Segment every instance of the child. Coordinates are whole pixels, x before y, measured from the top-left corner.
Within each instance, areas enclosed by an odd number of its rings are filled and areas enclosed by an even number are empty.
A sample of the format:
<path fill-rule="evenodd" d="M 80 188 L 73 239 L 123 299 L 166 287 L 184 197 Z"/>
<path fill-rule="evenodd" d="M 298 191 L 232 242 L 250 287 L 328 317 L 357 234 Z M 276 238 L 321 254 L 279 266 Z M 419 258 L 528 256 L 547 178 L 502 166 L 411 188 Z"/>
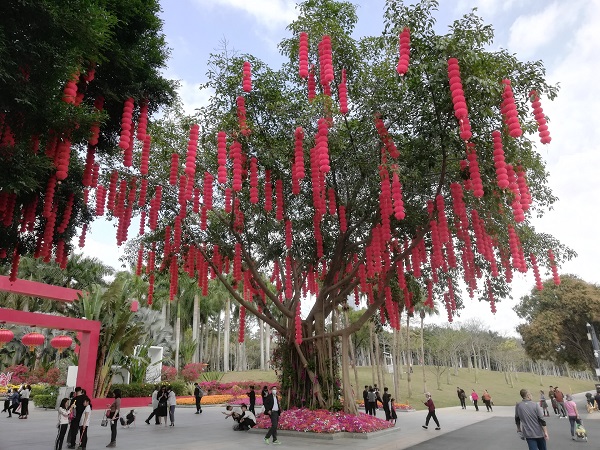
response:
<path fill-rule="evenodd" d="M 135 410 L 132 409 L 126 416 L 125 418 L 121 417 L 120 420 L 121 425 L 128 428 L 135 420 Z"/>
<path fill-rule="evenodd" d="M 395 400 L 393 397 L 390 401 L 390 422 L 394 424 L 395 425 L 396 424 L 397 416 L 395 406 Z"/>

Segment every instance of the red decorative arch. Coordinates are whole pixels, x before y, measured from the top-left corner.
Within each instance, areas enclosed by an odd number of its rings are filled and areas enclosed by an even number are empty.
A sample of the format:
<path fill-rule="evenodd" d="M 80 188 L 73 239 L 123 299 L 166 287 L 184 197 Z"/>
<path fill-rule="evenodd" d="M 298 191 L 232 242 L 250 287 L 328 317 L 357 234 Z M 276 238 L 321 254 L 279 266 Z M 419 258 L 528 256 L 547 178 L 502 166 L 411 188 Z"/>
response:
<path fill-rule="evenodd" d="M 79 361 L 77 377 L 77 385 L 83 387 L 91 396 L 93 392 L 95 371 L 101 323 L 97 321 L 86 320 L 40 313 L 27 312 L 4 308 L 0 308 L 0 323 L 6 323 L 43 328 L 70 330 L 78 332 L 78 338 L 80 342 L 79 353 Z M 0 291 L 8 292 L 58 301 L 71 302 L 78 298 L 82 291 L 42 283 L 19 279 L 11 283 L 8 277 L 0 275 Z"/>

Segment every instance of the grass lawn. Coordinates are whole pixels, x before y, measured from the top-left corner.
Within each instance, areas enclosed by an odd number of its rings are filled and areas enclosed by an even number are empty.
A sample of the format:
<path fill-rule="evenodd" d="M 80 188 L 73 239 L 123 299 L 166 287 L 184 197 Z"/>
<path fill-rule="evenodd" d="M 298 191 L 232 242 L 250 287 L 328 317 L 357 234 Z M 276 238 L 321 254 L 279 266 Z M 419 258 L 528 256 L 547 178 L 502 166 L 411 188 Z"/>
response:
<path fill-rule="evenodd" d="M 513 405 L 520 400 L 519 389 L 528 388 L 533 394 L 534 399 L 539 398 L 538 393 L 541 388 L 547 393 L 549 385 L 558 386 L 563 393 L 595 392 L 594 381 L 586 381 L 570 379 L 565 377 L 543 376 L 540 385 L 540 376 L 529 373 L 513 373 L 513 387 L 507 384 L 503 373 L 484 370 L 478 370 L 478 382 L 475 384 L 475 370 L 459 369 L 457 376 L 451 371 L 450 384 L 447 384 L 447 372 L 442 373 L 440 390 L 439 391 L 433 369 L 426 366 L 426 372 L 427 390 L 432 394 L 436 407 L 460 406 L 455 390 L 459 385 L 469 395 L 474 388 L 481 398 L 484 389 L 488 390 L 491 395 L 495 405 Z M 407 399 L 407 374 L 403 373 L 403 378 L 400 382 L 400 393 L 395 397 L 397 403 L 408 403 L 418 410 L 425 408 L 422 402 L 424 389 L 422 367 L 416 366 L 411 380 L 412 390 L 412 397 Z M 251 380 L 259 382 L 276 382 L 275 371 L 252 370 L 243 372 L 229 372 L 224 375 L 222 382 L 230 382 Z M 359 389 L 354 388 L 357 398 L 362 396 L 363 386 L 373 384 L 370 367 L 358 367 Z M 393 397 L 393 374 L 384 373 L 385 381 L 383 385 L 389 387 Z M 354 384 L 354 375 L 351 369 L 351 383 Z M 473 406 L 467 398 L 467 406 Z M 257 384 L 257 390 L 263 388 Z"/>

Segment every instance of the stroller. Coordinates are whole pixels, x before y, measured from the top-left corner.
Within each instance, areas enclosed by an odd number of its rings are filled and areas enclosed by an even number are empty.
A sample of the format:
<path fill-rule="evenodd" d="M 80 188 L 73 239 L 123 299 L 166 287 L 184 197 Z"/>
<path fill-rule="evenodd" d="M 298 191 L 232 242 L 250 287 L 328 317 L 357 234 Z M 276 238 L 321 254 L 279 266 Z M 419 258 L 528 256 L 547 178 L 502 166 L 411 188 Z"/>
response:
<path fill-rule="evenodd" d="M 588 440 L 586 431 L 581 422 L 581 421 L 578 422 L 576 426 L 575 432 L 576 440 L 578 440 L 587 441 Z"/>

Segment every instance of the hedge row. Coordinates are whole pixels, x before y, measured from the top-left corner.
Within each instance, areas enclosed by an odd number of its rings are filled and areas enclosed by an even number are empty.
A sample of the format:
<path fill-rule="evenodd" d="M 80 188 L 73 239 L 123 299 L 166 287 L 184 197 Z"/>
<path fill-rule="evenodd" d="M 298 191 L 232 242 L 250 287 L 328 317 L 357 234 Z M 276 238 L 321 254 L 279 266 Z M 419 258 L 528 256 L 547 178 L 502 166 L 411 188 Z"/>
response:
<path fill-rule="evenodd" d="M 122 397 L 150 397 L 156 385 L 152 383 L 133 383 L 129 384 L 113 384 L 111 390 L 120 389 Z M 184 382 L 175 381 L 163 385 L 170 386 L 175 392 L 176 396 L 189 395 L 187 384 Z"/>
<path fill-rule="evenodd" d="M 34 403 L 36 407 L 44 408 L 55 409 L 57 400 L 57 395 L 37 394 L 35 397 Z"/>

